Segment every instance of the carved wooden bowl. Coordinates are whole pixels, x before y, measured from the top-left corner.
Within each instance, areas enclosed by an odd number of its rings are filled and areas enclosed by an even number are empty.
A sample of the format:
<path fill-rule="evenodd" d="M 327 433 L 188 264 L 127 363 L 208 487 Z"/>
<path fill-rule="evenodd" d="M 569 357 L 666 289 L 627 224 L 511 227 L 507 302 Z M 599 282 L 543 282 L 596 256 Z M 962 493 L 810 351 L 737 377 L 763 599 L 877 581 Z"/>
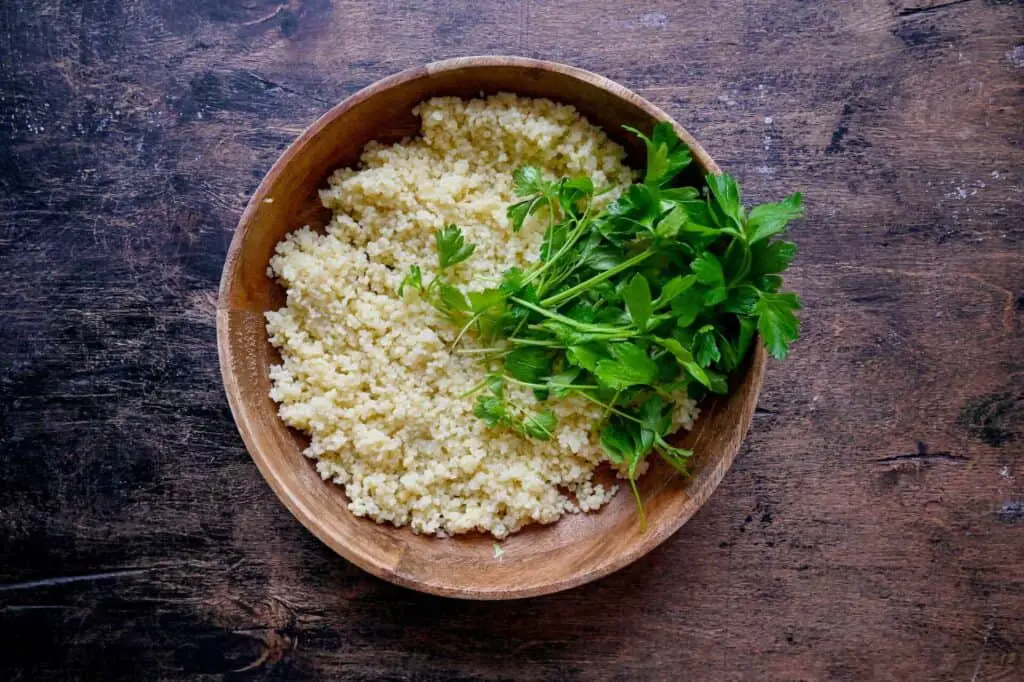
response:
<path fill-rule="evenodd" d="M 217 315 L 218 346 L 224 385 L 237 426 L 256 465 L 283 503 L 313 533 L 336 552 L 374 575 L 407 587 L 439 595 L 475 599 L 506 599 L 532 596 L 568 589 L 611 573 L 644 555 L 681 527 L 707 499 L 729 469 L 748 428 L 763 379 L 765 355 L 759 344 L 727 398 L 704 401 L 700 418 L 681 444 L 695 450 L 691 477 L 680 476 L 654 456 L 650 471 L 638 482 L 649 522 L 646 532 L 640 533 L 634 501 L 625 489 L 598 513 L 569 515 L 553 525 L 532 525 L 503 542 L 503 555 L 496 559 L 491 537 L 479 534 L 440 539 L 356 517 L 349 512 L 343 488 L 319 478 L 313 463 L 302 455 L 305 437 L 283 425 L 269 396 L 268 366 L 280 360 L 268 340 L 263 313 L 284 305 L 284 291 L 265 274 L 274 247 L 287 233 L 306 224 L 323 227 L 330 215 L 320 204 L 317 193 L 335 168 L 355 165 L 367 141 L 393 142 L 418 132 L 420 124 L 410 109 L 427 98 L 442 95 L 471 97 L 503 91 L 569 103 L 629 150 L 631 162 L 642 161 L 642 151 L 621 127 L 625 123 L 644 130 L 669 117 L 654 105 L 610 80 L 585 71 L 550 62 L 508 57 L 471 57 L 435 63 L 385 78 L 337 105 L 306 130 L 277 160 L 250 200 L 235 233 L 223 271 Z M 677 131 L 693 152 L 692 173 L 720 172 L 713 160 L 687 132 L 677 125 Z"/>

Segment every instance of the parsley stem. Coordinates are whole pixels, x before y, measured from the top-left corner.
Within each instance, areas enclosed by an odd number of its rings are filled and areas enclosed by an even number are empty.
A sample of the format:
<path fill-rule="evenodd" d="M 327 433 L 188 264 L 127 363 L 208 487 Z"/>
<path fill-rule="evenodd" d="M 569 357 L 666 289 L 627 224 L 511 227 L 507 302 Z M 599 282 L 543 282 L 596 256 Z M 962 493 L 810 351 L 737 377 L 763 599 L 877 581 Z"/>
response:
<path fill-rule="evenodd" d="M 551 281 L 545 276 L 537 286 L 538 295 L 541 295 L 553 286 L 559 284 L 572 274 L 578 267 L 581 263 L 583 259 L 579 259 L 575 262 L 570 264 L 569 269 L 556 276 L 555 281 Z M 578 226 L 582 228 L 585 225 L 589 227 L 591 211 L 594 205 L 592 199 L 588 201 L 587 206 L 582 215 L 578 220 Z M 567 249 L 563 248 L 556 254 L 556 258 L 560 257 Z M 574 235 L 572 242 L 574 244 L 579 235 Z"/>
<path fill-rule="evenodd" d="M 589 221 L 580 220 L 575 227 L 559 250 L 555 255 L 547 260 L 543 265 L 529 273 L 523 280 L 524 285 L 529 283 L 534 279 L 542 274 L 569 250 L 573 246 L 589 225 Z"/>
<path fill-rule="evenodd" d="M 554 235 L 555 219 L 555 205 L 551 195 L 546 195 L 545 197 L 548 205 L 549 221 L 548 227 L 544 236 L 544 243 L 542 246 L 542 253 L 545 252 L 549 254 L 552 247 L 552 239 Z M 537 286 L 538 290 L 543 290 L 545 278 L 542 276 Z"/>
<path fill-rule="evenodd" d="M 619 327 L 613 327 L 605 325 L 594 325 L 581 322 L 539 306 L 517 297 L 512 297 L 510 300 L 544 316 L 575 328 L 583 332 L 602 333 L 613 333 L 617 334 L 629 331 L 627 328 Z"/>
<path fill-rule="evenodd" d="M 579 391 L 579 395 L 580 395 L 591 402 L 604 408 L 609 412 L 637 423 L 642 423 L 641 420 L 617 409 L 597 399 L 583 391 Z"/>
<path fill-rule="evenodd" d="M 544 384 L 527 382 L 519 380 L 507 374 L 503 374 L 503 377 L 506 381 L 527 387 L 544 389 L 549 388 L 569 388 L 595 390 L 601 388 L 596 385 L 566 384 L 562 383 L 552 383 Z"/>
<path fill-rule="evenodd" d="M 449 348 L 453 351 L 457 346 L 459 342 L 466 332 L 483 314 L 483 312 L 479 312 L 472 317 L 470 319 L 462 328 Z"/>
<path fill-rule="evenodd" d="M 594 331 L 584 330 L 588 333 L 594 336 L 594 341 L 605 340 L 622 340 L 634 337 L 634 331 L 627 328 L 609 327 L 600 331 Z M 535 325 L 529 325 L 529 329 L 535 331 L 552 331 L 541 325 L 533 324 Z"/>
<path fill-rule="evenodd" d="M 643 503 L 638 490 L 634 476 L 629 476 L 628 479 L 632 492 L 637 504 L 639 519 L 641 533 L 646 532 L 646 517 Z"/>
<path fill-rule="evenodd" d="M 499 353 L 503 355 L 510 353 L 511 350 L 503 348 L 491 347 L 489 348 L 459 349 L 453 351 L 457 354 L 464 355 L 494 353 Z"/>
<path fill-rule="evenodd" d="M 601 418 L 602 423 L 614 409 L 614 405 L 618 400 L 621 393 L 621 389 L 615 391 L 615 393 L 612 398 L 611 403 L 605 406 L 605 411 Z"/>
<path fill-rule="evenodd" d="M 485 378 L 466 391 L 458 396 L 459 399 L 462 399 L 474 394 L 480 390 L 485 386 L 487 382 L 486 376 Z"/>
<path fill-rule="evenodd" d="M 531 339 L 516 337 L 510 337 L 507 341 L 521 345 L 528 345 L 545 347 L 550 348 L 563 348 L 564 346 L 553 341 L 546 341 L 535 339 Z"/>
<path fill-rule="evenodd" d="M 654 251 L 649 249 L 590 279 L 583 282 L 541 301 L 543 306 L 558 306 L 582 293 L 593 286 L 610 278 L 622 271 L 634 266 L 653 255 Z"/>

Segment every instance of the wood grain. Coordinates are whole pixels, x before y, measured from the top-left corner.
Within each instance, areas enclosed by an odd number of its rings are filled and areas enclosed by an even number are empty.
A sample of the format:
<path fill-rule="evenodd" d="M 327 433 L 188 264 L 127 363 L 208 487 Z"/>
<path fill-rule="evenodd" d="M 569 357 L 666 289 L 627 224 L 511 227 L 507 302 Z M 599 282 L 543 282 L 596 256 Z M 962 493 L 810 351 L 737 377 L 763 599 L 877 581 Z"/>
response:
<path fill-rule="evenodd" d="M 1022 7 L 1004 0 L 807 2 L 450 2 L 111 0 L 85 3 L 7 0 L 0 13 L 0 356 L 0 679 L 546 679 L 1015 680 L 1024 667 L 1024 459 L 1024 169 Z M 802 189 L 811 215 L 793 231 L 801 250 L 790 281 L 805 296 L 805 335 L 785 365 L 771 364 L 747 442 L 718 491 L 681 531 L 638 563 L 595 583 L 556 595 L 502 604 L 466 603 L 419 595 L 368 576 L 318 542 L 278 503 L 245 452 L 222 393 L 215 349 L 216 287 L 232 232 L 251 192 L 287 144 L 329 107 L 384 75 L 441 58 L 483 53 L 520 54 L 570 63 L 614 78 L 661 107 L 693 133 L 757 202 Z"/>

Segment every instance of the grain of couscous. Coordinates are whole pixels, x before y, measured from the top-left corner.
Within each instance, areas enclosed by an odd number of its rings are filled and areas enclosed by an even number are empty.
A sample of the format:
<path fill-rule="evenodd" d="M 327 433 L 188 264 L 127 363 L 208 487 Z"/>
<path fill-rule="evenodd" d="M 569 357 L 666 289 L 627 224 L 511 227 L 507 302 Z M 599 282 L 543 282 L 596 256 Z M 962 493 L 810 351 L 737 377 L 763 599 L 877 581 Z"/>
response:
<path fill-rule="evenodd" d="M 502 538 L 532 522 L 552 523 L 567 512 L 593 511 L 607 502 L 616 491 L 592 482 L 593 472 L 604 456 L 591 429 L 601 410 L 575 395 L 551 404 L 559 422 L 550 441 L 529 440 L 511 431 L 489 427 L 474 415 L 474 398 L 462 396 L 485 375 L 479 360 L 448 351 L 457 330 L 413 290 L 400 297 L 395 292 L 411 265 L 431 262 L 435 230 L 449 224 L 458 224 L 477 251 L 452 277 L 456 283 L 495 281 L 508 267 L 524 267 L 535 259 L 545 226 L 535 219 L 513 236 L 504 210 L 513 199 L 512 171 L 528 163 L 551 177 L 589 175 L 598 184 L 628 185 L 632 177 L 621 148 L 569 106 L 503 94 L 480 100 L 433 99 L 418 106 L 423 135 L 394 145 L 368 144 L 358 169 L 338 169 L 321 192 L 321 202 L 335 214 L 323 235 L 303 227 L 281 242 L 267 272 L 287 289 L 287 307 L 266 314 L 271 342 L 281 351 L 282 365 L 271 367 L 272 398 L 279 403 L 282 420 L 311 437 L 305 455 L 316 460 L 320 475 L 344 486 L 352 513 L 429 534 L 446 535 L 479 530 Z M 690 428 L 697 412 L 693 400 L 678 401 L 674 424 Z"/>

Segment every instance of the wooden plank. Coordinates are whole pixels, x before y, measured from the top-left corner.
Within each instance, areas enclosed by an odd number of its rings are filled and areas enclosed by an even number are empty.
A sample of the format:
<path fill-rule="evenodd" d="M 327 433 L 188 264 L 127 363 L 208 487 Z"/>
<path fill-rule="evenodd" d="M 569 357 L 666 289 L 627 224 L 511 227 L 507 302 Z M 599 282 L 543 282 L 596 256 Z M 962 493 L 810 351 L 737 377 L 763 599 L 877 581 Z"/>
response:
<path fill-rule="evenodd" d="M 7 679 L 194 679 L 198 677 L 398 679 L 1019 679 L 1024 672 L 1024 150 L 1020 3 L 1005 2 L 643 2 L 397 2 L 110 0 L 102 3 L 8 0 L 0 9 L 0 337 L 0 677 Z M 543 599 L 501 604 L 459 603 L 414 594 L 369 577 L 320 546 L 274 498 L 241 446 L 223 398 L 215 352 L 214 299 L 227 243 L 246 198 L 284 145 L 328 106 L 386 74 L 436 58 L 507 52 L 566 61 L 616 78 L 674 114 L 742 184 L 751 201 L 803 190 L 811 215 L 793 231 L 801 250 L 791 283 L 805 298 L 805 337 L 785 365 L 772 365 L 750 437 L 736 464 L 712 499 L 676 537 L 638 563 L 593 585 Z"/>

